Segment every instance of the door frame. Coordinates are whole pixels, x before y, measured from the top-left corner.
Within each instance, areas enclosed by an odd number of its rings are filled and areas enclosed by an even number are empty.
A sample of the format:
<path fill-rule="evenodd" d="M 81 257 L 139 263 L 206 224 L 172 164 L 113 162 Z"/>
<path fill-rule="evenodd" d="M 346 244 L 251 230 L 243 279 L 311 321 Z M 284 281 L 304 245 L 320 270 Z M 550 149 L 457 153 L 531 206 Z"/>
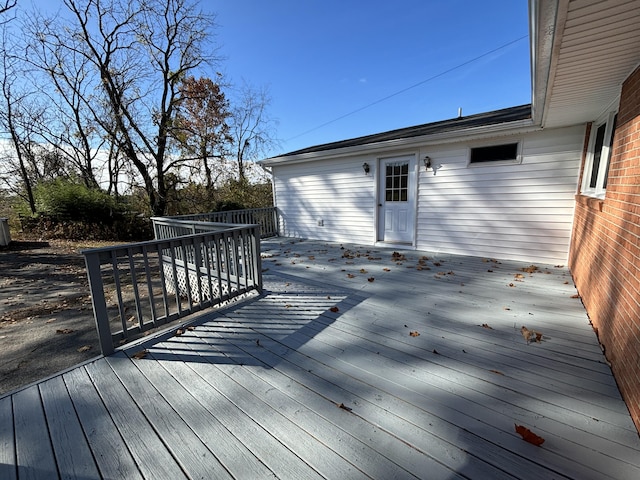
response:
<path fill-rule="evenodd" d="M 417 160 L 418 156 L 418 152 L 412 151 L 377 156 L 376 162 L 375 205 L 375 219 L 374 226 L 375 244 L 386 245 L 386 246 L 395 245 L 406 247 L 408 246 L 415 247 L 416 243 L 418 191 L 419 169 Z M 386 174 L 383 167 L 386 161 L 409 160 L 408 195 L 408 205 L 411 217 L 411 238 L 408 242 L 395 241 L 384 241 L 384 228 L 383 207 L 384 189 L 382 184 Z"/>

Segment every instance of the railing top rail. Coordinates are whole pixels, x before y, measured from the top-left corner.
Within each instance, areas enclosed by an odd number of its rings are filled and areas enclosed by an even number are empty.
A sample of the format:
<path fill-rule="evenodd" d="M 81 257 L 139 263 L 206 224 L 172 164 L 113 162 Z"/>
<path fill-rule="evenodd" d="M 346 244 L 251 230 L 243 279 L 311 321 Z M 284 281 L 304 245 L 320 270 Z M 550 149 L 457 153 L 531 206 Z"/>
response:
<path fill-rule="evenodd" d="M 186 219 L 181 219 L 174 217 L 150 217 L 153 222 L 165 224 L 172 224 L 187 225 L 191 226 L 194 225 L 194 220 Z M 257 224 L 232 223 L 222 222 L 211 222 L 199 220 L 197 222 L 198 225 L 208 225 L 225 227 L 232 228 L 236 228 L 249 227 Z"/>
<path fill-rule="evenodd" d="M 127 251 L 140 248 L 147 246 L 154 246 L 160 244 L 164 244 L 177 241 L 187 241 L 192 238 L 198 238 L 210 235 L 219 235 L 230 232 L 248 230 L 261 227 L 259 224 L 234 225 L 224 224 L 228 227 L 223 230 L 210 231 L 184 235 L 176 237 L 161 239 L 156 239 L 143 242 L 130 243 L 111 246 L 101 247 L 82 250 L 80 253 L 84 255 L 93 254 L 97 254 L 115 251 Z M 208 222 L 200 222 L 204 224 Z"/>
<path fill-rule="evenodd" d="M 226 210 L 214 212 L 209 212 L 197 214 L 191 214 L 175 215 L 167 217 L 159 217 L 162 218 L 167 218 L 178 219 L 185 218 L 187 219 L 200 216 L 214 215 L 219 214 L 219 215 L 239 213 L 242 212 L 253 212 L 268 211 L 272 211 L 276 210 L 276 207 L 273 206 L 269 207 L 264 207 L 243 209 L 231 210 Z"/>

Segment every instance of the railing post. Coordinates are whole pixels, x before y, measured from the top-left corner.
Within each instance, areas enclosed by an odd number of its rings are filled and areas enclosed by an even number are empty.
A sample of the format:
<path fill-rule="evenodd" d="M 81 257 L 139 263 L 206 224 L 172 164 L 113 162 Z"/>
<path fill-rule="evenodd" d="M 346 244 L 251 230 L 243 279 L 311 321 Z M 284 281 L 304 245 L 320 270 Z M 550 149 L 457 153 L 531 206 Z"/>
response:
<path fill-rule="evenodd" d="M 277 207 L 274 206 L 273 209 L 274 232 L 276 236 L 280 236 L 280 227 L 278 215 Z"/>
<path fill-rule="evenodd" d="M 107 356 L 114 352 L 113 340 L 109 323 L 108 313 L 104 293 L 104 288 L 101 273 L 101 267 L 99 255 L 88 252 L 84 254 L 87 271 L 94 314 L 99 340 L 101 350 L 103 355 Z"/>
<path fill-rule="evenodd" d="M 254 277 L 257 283 L 257 291 L 261 294 L 263 291 L 262 266 L 260 243 L 261 241 L 261 229 L 260 224 L 252 228 L 253 234 L 251 235 L 252 239 L 252 255 L 254 259 Z"/>

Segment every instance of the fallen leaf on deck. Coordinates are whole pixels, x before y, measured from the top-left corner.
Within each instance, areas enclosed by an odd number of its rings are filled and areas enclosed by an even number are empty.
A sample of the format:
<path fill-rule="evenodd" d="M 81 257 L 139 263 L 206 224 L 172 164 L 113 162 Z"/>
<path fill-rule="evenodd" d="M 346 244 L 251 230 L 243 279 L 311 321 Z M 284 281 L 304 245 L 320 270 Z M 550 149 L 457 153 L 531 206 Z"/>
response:
<path fill-rule="evenodd" d="M 521 328 L 521 332 L 527 343 L 531 342 L 532 341 L 540 342 L 542 338 L 542 333 L 532 330 L 527 329 L 524 325 Z"/>
<path fill-rule="evenodd" d="M 388 268 L 383 268 L 383 271 L 387 272 L 392 271 Z"/>
<path fill-rule="evenodd" d="M 338 407 L 349 412 L 353 411 L 352 410 L 352 408 L 348 407 L 343 403 L 339 403 L 341 404 L 338 404 Z"/>
<path fill-rule="evenodd" d="M 347 278 L 353 278 L 356 276 L 350 273 L 348 275 L 347 273 Z"/>
<path fill-rule="evenodd" d="M 184 334 L 184 330 L 180 329 L 178 329 L 177 331 L 176 329 L 175 336 L 180 336 Z"/>
<path fill-rule="evenodd" d="M 433 353 L 439 355 L 439 352 L 435 349 L 434 348 Z"/>
<path fill-rule="evenodd" d="M 491 326 L 486 323 L 485 323 L 480 326 L 487 329 L 494 329 Z"/>
<path fill-rule="evenodd" d="M 136 353 L 131 357 L 135 359 L 140 359 L 145 358 L 148 353 L 148 350 L 144 349 Z"/>
<path fill-rule="evenodd" d="M 361 274 L 365 274 L 367 273 L 367 269 L 366 271 L 363 267 L 361 270 L 360 268 L 360 272 Z"/>
<path fill-rule="evenodd" d="M 374 282 L 375 278 L 374 277 L 370 277 L 366 280 L 368 280 L 368 282 Z"/>
<path fill-rule="evenodd" d="M 516 280 L 520 280 L 525 278 L 526 277 L 522 274 L 518 273 L 514 275 L 514 277 Z"/>
<path fill-rule="evenodd" d="M 334 306 L 330 308 L 330 311 L 336 313 L 340 310 L 339 309 L 337 306 Z"/>
<path fill-rule="evenodd" d="M 573 295 L 569 298 L 575 299 L 580 298 L 580 295 L 579 294 L 575 294 Z"/>
<path fill-rule="evenodd" d="M 516 432 L 521 435 L 524 440 L 534 445 L 539 446 L 543 444 L 545 440 L 541 437 L 534 433 L 526 427 L 519 425 L 514 424 Z"/>
<path fill-rule="evenodd" d="M 398 252 L 393 252 L 392 255 L 392 261 L 398 262 L 401 261 L 405 261 L 406 259 L 405 255 L 402 254 Z"/>
<path fill-rule="evenodd" d="M 195 330 L 195 326 L 190 326 L 186 327 L 186 330 L 191 331 Z"/>
<path fill-rule="evenodd" d="M 77 349 L 78 352 L 81 353 L 88 351 L 92 348 L 90 345 L 86 345 Z"/>
<path fill-rule="evenodd" d="M 504 373 L 500 371 L 492 369 L 488 371 L 490 371 L 490 372 L 500 375 L 504 376 Z"/>
<path fill-rule="evenodd" d="M 509 287 L 514 287 L 516 286 L 512 283 L 508 284 Z"/>
<path fill-rule="evenodd" d="M 75 332 L 73 331 L 75 330 L 66 328 L 64 329 L 58 329 L 56 330 L 56 334 L 69 334 Z"/>
<path fill-rule="evenodd" d="M 420 335 L 421 334 L 417 331 L 410 331 L 409 335 L 412 337 L 416 337 Z"/>
<path fill-rule="evenodd" d="M 527 273 L 531 273 L 530 274 L 535 272 L 538 271 L 539 268 L 535 265 L 531 265 L 528 267 L 523 268 L 520 270 Z"/>

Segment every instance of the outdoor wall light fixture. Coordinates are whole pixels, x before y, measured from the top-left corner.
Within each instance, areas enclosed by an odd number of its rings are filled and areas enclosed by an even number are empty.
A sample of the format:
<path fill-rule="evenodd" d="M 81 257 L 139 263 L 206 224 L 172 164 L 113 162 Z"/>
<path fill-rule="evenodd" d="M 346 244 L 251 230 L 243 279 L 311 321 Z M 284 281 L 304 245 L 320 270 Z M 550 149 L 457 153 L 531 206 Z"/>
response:
<path fill-rule="evenodd" d="M 430 167 L 432 170 L 434 175 L 436 175 L 438 168 L 439 170 L 442 166 L 443 165 L 436 163 L 432 163 L 431 159 L 429 156 L 425 156 L 423 160 L 425 168 L 427 171 Z"/>
<path fill-rule="evenodd" d="M 362 167 L 366 175 L 368 175 L 370 171 L 370 167 L 368 163 L 364 162 L 366 163 L 363 163 Z"/>

